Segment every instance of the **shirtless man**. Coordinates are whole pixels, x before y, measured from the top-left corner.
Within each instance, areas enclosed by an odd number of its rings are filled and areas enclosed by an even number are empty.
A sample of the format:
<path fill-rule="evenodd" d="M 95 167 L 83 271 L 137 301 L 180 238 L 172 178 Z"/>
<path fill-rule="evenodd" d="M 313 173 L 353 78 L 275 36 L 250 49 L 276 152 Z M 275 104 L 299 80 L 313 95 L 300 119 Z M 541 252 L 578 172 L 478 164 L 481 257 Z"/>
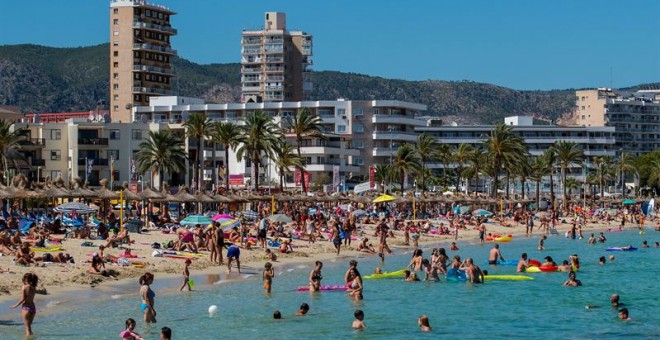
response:
<path fill-rule="evenodd" d="M 473 262 L 472 258 L 467 258 L 465 262 L 465 266 L 460 269 L 465 270 L 468 280 L 472 283 L 483 283 L 484 281 L 484 275 L 480 268 L 476 265 Z"/>
<path fill-rule="evenodd" d="M 548 238 L 546 237 L 548 236 L 544 235 L 539 239 L 538 246 L 538 250 L 544 250 L 544 241 Z"/>
<path fill-rule="evenodd" d="M 478 227 L 480 243 L 483 245 L 485 241 L 485 237 L 486 229 L 483 223 L 481 223 Z"/>
<path fill-rule="evenodd" d="M 529 267 L 527 253 L 522 253 L 521 258 L 518 263 L 517 266 L 517 272 L 525 272 L 526 268 Z"/>
<path fill-rule="evenodd" d="M 497 265 L 497 263 L 498 257 L 501 261 L 505 261 L 500 252 L 498 243 L 497 245 L 496 243 L 490 251 L 488 263 L 491 265 Z"/>

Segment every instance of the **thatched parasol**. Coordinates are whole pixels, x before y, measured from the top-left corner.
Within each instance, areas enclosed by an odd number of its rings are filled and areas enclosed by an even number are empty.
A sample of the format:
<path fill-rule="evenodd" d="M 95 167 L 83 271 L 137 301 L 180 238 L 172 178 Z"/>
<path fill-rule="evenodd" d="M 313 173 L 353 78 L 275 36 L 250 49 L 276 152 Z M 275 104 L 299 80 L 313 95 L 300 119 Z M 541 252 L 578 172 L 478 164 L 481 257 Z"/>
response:
<path fill-rule="evenodd" d="M 65 198 L 70 197 L 70 192 L 64 188 L 64 180 L 59 176 L 54 182 L 47 181 L 44 193 L 45 197 L 52 198 L 60 198 L 64 197 Z"/>
<path fill-rule="evenodd" d="M 71 187 L 69 191 L 69 197 L 84 198 L 95 197 L 96 193 L 93 191 L 88 189 L 83 186 L 80 179 L 78 178 L 74 178 L 73 182 L 71 183 Z"/>
<path fill-rule="evenodd" d="M 100 182 L 101 188 L 94 190 L 95 195 L 94 196 L 101 199 L 115 199 L 119 198 L 119 195 L 115 192 L 108 189 L 107 190 L 108 180 L 104 178 L 100 180 Z"/>
<path fill-rule="evenodd" d="M 229 203 L 233 202 L 229 197 L 221 195 L 215 195 L 214 197 L 213 195 L 213 200 L 218 203 Z"/>
<path fill-rule="evenodd" d="M 195 199 L 196 202 L 205 203 L 216 203 L 214 199 L 203 193 L 198 192 L 198 193 L 194 195 Z"/>
<path fill-rule="evenodd" d="M 235 203 L 243 202 L 247 202 L 247 200 L 243 197 L 233 194 L 229 195 L 226 197 L 229 199 L 229 203 L 232 203 L 237 202 Z"/>
<path fill-rule="evenodd" d="M 163 198 L 163 195 L 149 188 L 146 188 L 139 193 L 139 197 L 144 200 L 157 200 Z"/>
<path fill-rule="evenodd" d="M 371 203 L 371 199 L 365 196 L 356 196 L 351 198 L 351 201 L 358 203 L 362 203 L 364 204 Z"/>
<path fill-rule="evenodd" d="M 174 195 L 175 201 L 173 202 L 197 202 L 196 198 L 195 196 L 190 194 L 187 187 L 183 186 L 182 185 L 176 195 Z"/>
<path fill-rule="evenodd" d="M 125 181 L 123 184 L 122 198 L 127 201 L 138 201 L 142 199 L 141 195 L 136 194 L 129 190 L 127 181 L 126 183 Z"/>

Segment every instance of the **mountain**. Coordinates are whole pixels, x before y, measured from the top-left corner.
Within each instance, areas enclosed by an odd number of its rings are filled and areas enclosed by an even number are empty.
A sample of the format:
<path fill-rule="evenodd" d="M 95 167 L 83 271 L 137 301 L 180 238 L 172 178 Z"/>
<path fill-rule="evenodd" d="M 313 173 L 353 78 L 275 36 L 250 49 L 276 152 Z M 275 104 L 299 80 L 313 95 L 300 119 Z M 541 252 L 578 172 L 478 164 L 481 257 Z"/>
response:
<path fill-rule="evenodd" d="M 339 98 L 354 100 L 392 99 L 422 103 L 428 105 L 428 115 L 442 116 L 446 122 L 453 121 L 467 124 L 500 122 L 504 116 L 518 114 L 534 115 L 541 118 L 554 119 L 571 110 L 574 104 L 574 89 L 546 91 L 520 91 L 495 85 L 466 81 L 451 82 L 430 80 L 426 81 L 409 81 L 332 71 L 311 72 L 314 87 L 310 100 L 333 100 Z M 0 46 L 0 105 L 17 105 L 24 112 L 46 112 L 85 111 L 94 108 L 99 99 L 108 104 L 109 52 L 108 43 L 94 46 L 71 48 L 56 48 L 33 45 L 14 45 Z M 237 102 L 240 97 L 240 65 L 236 63 L 200 65 L 178 57 L 174 62 L 177 78 L 178 93 L 185 96 L 200 97 L 213 102 Z"/>

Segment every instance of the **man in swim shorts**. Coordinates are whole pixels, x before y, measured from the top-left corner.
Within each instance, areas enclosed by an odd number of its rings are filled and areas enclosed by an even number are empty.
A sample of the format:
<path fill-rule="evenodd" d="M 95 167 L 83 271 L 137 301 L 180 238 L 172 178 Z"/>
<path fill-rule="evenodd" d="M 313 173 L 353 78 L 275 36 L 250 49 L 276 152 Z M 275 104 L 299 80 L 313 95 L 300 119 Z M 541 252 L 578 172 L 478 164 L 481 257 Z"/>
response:
<path fill-rule="evenodd" d="M 502 260 L 500 261 L 505 261 L 500 252 L 498 243 L 497 245 L 496 243 L 490 251 L 488 263 L 491 265 L 497 265 L 497 262 L 498 258 Z"/>
<path fill-rule="evenodd" d="M 231 273 L 231 268 L 232 262 L 235 258 L 237 265 L 239 274 L 241 273 L 240 264 L 240 248 L 237 247 L 233 245 L 228 248 L 227 253 L 227 259 L 228 273 Z"/>

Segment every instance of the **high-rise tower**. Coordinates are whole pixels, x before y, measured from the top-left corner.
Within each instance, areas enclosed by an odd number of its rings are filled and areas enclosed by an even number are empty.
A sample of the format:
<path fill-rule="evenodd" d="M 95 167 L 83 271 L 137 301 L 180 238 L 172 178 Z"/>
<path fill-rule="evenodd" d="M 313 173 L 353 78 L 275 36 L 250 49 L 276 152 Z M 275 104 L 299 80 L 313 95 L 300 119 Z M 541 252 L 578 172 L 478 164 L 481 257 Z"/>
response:
<path fill-rule="evenodd" d="M 138 105 L 148 105 L 149 97 L 153 96 L 172 95 L 174 72 L 171 61 L 176 55 L 176 51 L 171 48 L 170 38 L 178 32 L 172 27 L 169 20 L 175 13 L 163 6 L 149 3 L 144 0 L 111 0 L 110 9 L 110 112 L 113 121 L 130 122 L 131 118 L 131 107 Z"/>
<path fill-rule="evenodd" d="M 307 77 L 312 61 L 312 36 L 302 31 L 286 31 L 286 13 L 269 12 L 265 14 L 265 22 L 263 30 L 243 30 L 241 44 L 242 48 L 241 69 L 242 101 L 265 102 L 298 101 L 306 100 L 307 94 L 312 90 L 312 86 Z"/>

